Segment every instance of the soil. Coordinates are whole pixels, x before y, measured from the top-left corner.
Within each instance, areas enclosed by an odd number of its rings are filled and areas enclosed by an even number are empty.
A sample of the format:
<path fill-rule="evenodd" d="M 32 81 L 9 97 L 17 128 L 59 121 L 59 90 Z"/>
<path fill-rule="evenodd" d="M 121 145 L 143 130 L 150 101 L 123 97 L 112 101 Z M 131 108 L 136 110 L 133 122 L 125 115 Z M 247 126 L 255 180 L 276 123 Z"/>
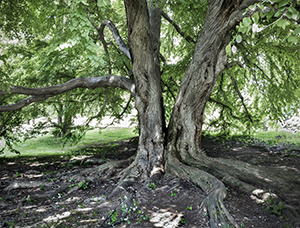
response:
<path fill-rule="evenodd" d="M 109 198 L 110 193 L 114 190 L 119 183 L 116 179 L 108 177 L 107 172 L 102 176 L 93 176 L 92 172 L 86 172 L 108 161 L 125 159 L 135 154 L 137 145 L 136 139 L 126 141 L 93 145 L 86 148 L 79 148 L 70 152 L 69 156 L 33 157 L 19 157 L 18 159 L 0 158 L 0 228 L 5 227 L 100 227 L 162 227 L 166 228 L 181 227 L 201 228 L 209 227 L 207 212 L 199 208 L 206 194 L 201 189 L 188 182 L 184 181 L 172 176 L 166 175 L 157 183 L 147 183 L 135 182 L 115 197 Z M 209 156 L 236 159 L 262 166 L 288 166 L 299 170 L 300 155 L 299 150 L 295 146 L 282 144 L 272 147 L 258 141 L 244 142 L 240 140 L 219 141 L 213 138 L 205 138 L 202 142 L 203 149 Z M 238 224 L 242 227 L 268 228 L 297 227 L 298 220 L 290 219 L 284 212 L 283 202 L 275 203 L 271 197 L 268 201 L 259 203 L 251 196 L 229 187 L 225 205 Z M 295 207 L 300 208 L 300 200 L 296 199 Z"/>

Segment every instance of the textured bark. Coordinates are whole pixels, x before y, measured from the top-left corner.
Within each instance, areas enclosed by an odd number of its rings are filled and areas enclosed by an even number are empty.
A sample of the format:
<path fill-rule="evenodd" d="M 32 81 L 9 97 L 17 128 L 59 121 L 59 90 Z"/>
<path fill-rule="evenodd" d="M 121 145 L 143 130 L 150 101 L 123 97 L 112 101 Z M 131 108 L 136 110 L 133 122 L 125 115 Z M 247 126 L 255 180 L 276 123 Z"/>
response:
<path fill-rule="evenodd" d="M 202 204 L 202 208 L 206 207 L 210 216 L 210 227 L 218 227 L 218 222 L 224 225 L 228 223 L 238 227 L 234 220 L 224 206 L 223 200 L 226 195 L 226 189 L 223 183 L 214 176 L 206 172 L 210 169 L 206 162 L 210 159 L 202 152 L 200 143 L 204 116 L 205 106 L 214 88 L 218 76 L 226 67 L 227 61 L 225 49 L 229 42 L 231 34 L 236 25 L 242 20 L 244 11 L 248 4 L 254 1 L 243 1 L 234 0 L 230 1 L 211 1 L 203 28 L 198 38 L 193 57 L 187 68 L 175 103 L 168 130 L 166 153 L 166 169 L 171 172 L 198 185 L 208 194 Z M 213 167 L 218 166 L 218 161 L 208 163 Z"/>
<path fill-rule="evenodd" d="M 160 82 L 160 72 L 155 59 L 157 47 L 152 46 L 157 44 L 157 39 L 152 40 L 153 34 L 152 34 L 147 3 L 146 1 L 134 0 L 124 0 L 125 4 L 128 27 L 128 36 L 133 69 L 134 78 L 136 86 L 135 101 L 138 113 L 140 130 L 139 135 L 139 143 L 137 156 L 134 162 L 125 172 L 126 175 L 138 177 L 145 179 L 163 173 L 163 158 L 164 146 L 163 127 L 162 92 Z"/>

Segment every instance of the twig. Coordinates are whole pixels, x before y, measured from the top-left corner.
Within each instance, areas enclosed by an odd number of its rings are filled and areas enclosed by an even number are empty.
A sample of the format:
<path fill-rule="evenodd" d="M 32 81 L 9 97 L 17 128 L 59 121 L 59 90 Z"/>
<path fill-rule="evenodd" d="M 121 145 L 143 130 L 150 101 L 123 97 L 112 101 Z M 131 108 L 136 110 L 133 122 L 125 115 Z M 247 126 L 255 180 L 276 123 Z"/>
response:
<path fill-rule="evenodd" d="M 172 24 L 176 30 L 184 39 L 190 43 L 193 42 L 191 43 L 196 43 L 195 39 L 194 41 L 193 38 L 185 34 L 186 33 L 182 31 L 178 24 L 171 19 L 163 10 L 162 12 L 162 16 L 169 22 L 171 23 L 169 24 Z"/>
<path fill-rule="evenodd" d="M 253 123 L 252 119 L 244 102 L 244 99 L 240 91 L 239 90 L 234 78 L 232 76 L 230 77 L 234 86 L 235 90 L 240 98 L 243 106 L 244 107 L 249 119 L 251 123 Z"/>

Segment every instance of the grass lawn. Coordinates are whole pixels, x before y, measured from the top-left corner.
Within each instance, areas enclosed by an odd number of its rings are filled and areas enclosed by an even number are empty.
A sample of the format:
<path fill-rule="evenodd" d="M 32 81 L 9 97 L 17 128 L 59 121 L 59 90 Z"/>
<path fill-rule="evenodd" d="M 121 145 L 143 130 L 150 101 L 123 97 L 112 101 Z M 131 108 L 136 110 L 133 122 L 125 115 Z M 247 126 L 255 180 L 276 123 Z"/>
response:
<path fill-rule="evenodd" d="M 300 132 L 296 133 L 293 133 L 285 131 L 260 131 L 255 134 L 255 137 L 261 139 L 270 144 L 275 144 L 281 142 L 292 143 L 296 145 L 296 146 L 300 146 Z"/>
<path fill-rule="evenodd" d="M 98 143 L 106 143 L 112 141 L 116 141 L 125 140 L 137 136 L 134 132 L 132 128 L 110 128 L 100 131 L 98 130 L 92 130 L 88 132 L 80 142 L 76 145 L 72 145 L 68 143 L 63 147 L 62 143 L 59 139 L 55 138 L 51 135 L 42 136 L 40 137 L 28 140 L 15 146 L 15 150 L 16 149 L 21 152 L 21 156 L 48 156 L 52 154 L 55 155 L 66 155 L 70 150 L 75 149 L 79 147 L 83 147 Z M 4 156 L 9 157 L 13 157 L 20 156 L 10 152 L 5 149 L 4 154 L 0 155 L 0 158 Z"/>

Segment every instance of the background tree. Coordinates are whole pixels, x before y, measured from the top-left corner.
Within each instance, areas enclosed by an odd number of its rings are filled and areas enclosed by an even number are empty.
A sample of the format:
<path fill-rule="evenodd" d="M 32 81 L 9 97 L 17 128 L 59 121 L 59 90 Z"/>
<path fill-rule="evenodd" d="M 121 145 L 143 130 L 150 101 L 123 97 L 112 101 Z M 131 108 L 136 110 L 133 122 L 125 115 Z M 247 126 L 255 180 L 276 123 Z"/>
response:
<path fill-rule="evenodd" d="M 14 15 L 14 21 L 4 15 L 19 11 L 16 4 L 6 4 L 2 1 L 0 5 L 3 30 L 8 37 L 24 38 L 27 46 L 39 39 L 48 44 L 36 57 L 29 57 L 32 61 L 38 56 L 43 56 L 40 61 L 46 63 L 32 68 L 40 71 L 29 75 L 23 72 L 24 81 L 11 81 L 10 74 L 24 70 L 20 68 L 12 72 L 4 71 L 5 75 L 0 93 L 2 97 L 2 126 L 7 126 L 12 120 L 11 116 L 19 109 L 27 110 L 29 104 L 46 100 L 64 93 L 76 93 L 84 88 L 93 89 L 100 87 L 116 87 L 129 91 L 134 98 L 139 120 L 139 144 L 135 159 L 108 164 L 115 167 L 126 166 L 119 174 L 120 178 L 127 180 L 121 184 L 127 184 L 134 180 L 155 180 L 167 171 L 192 182 L 208 193 L 201 206 L 208 209 L 211 227 L 216 227 L 219 222 L 238 226 L 223 204 L 226 189 L 220 179 L 227 184 L 238 187 L 246 192 L 251 192 L 258 187 L 271 189 L 287 198 L 296 193 L 300 183 L 294 181 L 297 170 L 266 169 L 249 165 L 242 162 L 208 157 L 201 149 L 201 138 L 206 108 L 209 116 L 215 110 L 219 110 L 219 119 L 209 123 L 217 128 L 227 132 L 258 126 L 264 118 L 281 119 L 283 108 L 290 109 L 297 99 L 298 92 L 291 96 L 285 95 L 289 91 L 294 91 L 299 80 L 299 70 L 295 61 L 299 56 L 297 42 L 299 38 L 299 4 L 294 1 L 223 0 L 201 1 L 156 1 L 124 0 L 125 10 L 121 2 L 76 0 L 46 3 L 42 1 L 20 4 L 26 10 Z M 74 78 L 62 83 L 56 69 L 63 66 Z M 45 29 L 38 26 L 26 27 L 35 21 L 42 21 Z M 180 56 L 177 64 L 171 64 L 167 61 L 176 56 Z M 34 84 L 41 76 L 45 84 Z M 99 167 L 98 172 L 105 171 L 108 165 Z M 32 20 L 28 22 L 22 18 L 29 15 Z M 30 76 L 35 80 L 33 84 L 28 83 Z M 6 130 L 2 135 L 6 135 L 10 132 Z M 21 55 L 22 61 L 27 58 Z"/>

